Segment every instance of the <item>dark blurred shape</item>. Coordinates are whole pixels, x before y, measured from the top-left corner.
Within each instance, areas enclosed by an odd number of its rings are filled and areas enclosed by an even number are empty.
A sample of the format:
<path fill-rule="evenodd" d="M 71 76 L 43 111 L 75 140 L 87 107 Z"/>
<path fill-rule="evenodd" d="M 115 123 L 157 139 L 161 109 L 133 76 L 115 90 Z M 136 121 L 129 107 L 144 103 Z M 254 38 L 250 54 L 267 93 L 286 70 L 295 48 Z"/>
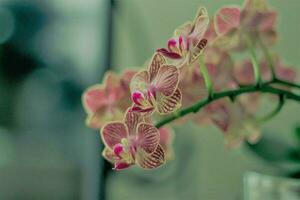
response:
<path fill-rule="evenodd" d="M 300 141 L 296 141 L 297 143 L 292 145 L 285 141 L 281 139 L 273 136 L 276 134 L 264 133 L 259 141 L 255 144 L 246 143 L 246 146 L 256 155 L 262 159 L 275 165 L 280 170 L 283 175 L 295 178 L 300 178 Z M 298 136 L 298 128 L 295 129 L 295 135 Z"/>
<path fill-rule="evenodd" d="M 39 3 L 38 4 L 33 1 L 23 1 L 16 3 L 11 3 L 4 6 L 0 12 L 0 25 L 5 24 L 0 31 L 4 34 L 5 40 L 6 39 L 1 47 L 0 61 L 1 71 L 2 76 L 10 80 L 15 81 L 26 77 L 25 75 L 31 72 L 35 69 L 39 67 L 44 66 L 34 57 L 32 50 L 31 52 L 33 39 L 38 31 L 40 31 L 47 22 L 48 18 L 47 6 Z M 0 44 L 2 39 L 0 34 Z"/>
<path fill-rule="evenodd" d="M 102 40 L 101 31 L 95 22 L 99 23 L 98 12 L 106 8 L 96 8 L 87 4 L 87 8 L 73 11 L 72 8 L 76 8 L 76 3 L 70 2 L 63 3 L 35 0 L 16 0 L 5 3 L 0 2 L 0 136 L 2 140 L 0 151 L 0 199 L 32 200 L 36 199 L 51 200 L 70 200 L 83 199 L 92 200 L 97 198 L 99 177 L 99 135 L 91 133 L 84 125 L 84 115 L 81 103 L 81 95 L 88 81 L 96 82 L 90 75 L 100 78 L 103 71 L 99 65 L 99 60 L 80 59 L 81 52 L 104 52 L 104 48 L 99 50 L 99 44 Z M 95 46 L 88 45 L 80 48 L 68 46 L 64 37 L 56 37 L 56 32 L 66 37 L 73 36 L 68 42 L 75 43 L 73 39 L 85 44 L 86 34 L 90 29 L 95 32 L 90 35 L 95 36 L 86 40 Z M 76 28 L 81 29 L 89 28 L 87 32 L 77 33 L 71 32 Z M 56 52 L 61 46 L 66 47 L 60 52 Z M 76 49 L 68 54 L 71 48 Z M 86 2 L 80 0 L 79 5 Z M 96 65 L 100 68 L 92 68 Z M 91 73 L 83 73 L 87 70 Z"/>
<path fill-rule="evenodd" d="M 4 8 L 0 8 L 0 44 L 4 43 L 5 42 L 10 39 L 15 29 L 15 20 L 13 14 L 10 9 Z"/>

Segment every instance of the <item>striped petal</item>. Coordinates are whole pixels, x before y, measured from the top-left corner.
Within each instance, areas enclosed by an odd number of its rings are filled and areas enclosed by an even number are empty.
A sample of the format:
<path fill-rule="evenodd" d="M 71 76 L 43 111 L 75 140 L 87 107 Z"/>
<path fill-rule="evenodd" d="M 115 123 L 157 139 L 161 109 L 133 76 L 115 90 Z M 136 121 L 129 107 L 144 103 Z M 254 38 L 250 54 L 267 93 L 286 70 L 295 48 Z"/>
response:
<path fill-rule="evenodd" d="M 168 114 L 175 111 L 176 110 L 181 106 L 182 95 L 179 89 L 177 89 L 172 96 L 168 97 L 164 96 L 158 96 L 157 103 L 157 111 L 161 114 Z"/>
<path fill-rule="evenodd" d="M 121 143 L 121 140 L 124 138 L 128 138 L 128 132 L 125 124 L 121 122 L 112 122 L 107 124 L 102 128 L 101 133 L 102 139 L 105 145 L 111 149 L 113 149 L 115 145 Z"/>
<path fill-rule="evenodd" d="M 165 163 L 165 153 L 163 149 L 159 144 L 152 154 L 148 154 L 142 150 L 140 150 L 137 152 L 136 159 L 137 163 L 141 168 L 148 169 L 152 169 L 157 168 L 161 166 Z"/>
<path fill-rule="evenodd" d="M 129 136 L 130 135 L 136 134 L 136 129 L 139 123 L 143 121 L 141 114 L 137 113 L 139 112 L 130 111 L 132 110 L 127 110 L 125 117 L 125 124 L 127 125 L 128 129 Z"/>
<path fill-rule="evenodd" d="M 221 8 L 217 13 L 215 19 L 216 31 L 220 34 L 224 34 L 228 32 L 232 29 L 238 27 L 240 24 L 240 20 L 241 12 L 240 8 L 236 7 L 223 7 L 225 8 Z"/>
<path fill-rule="evenodd" d="M 150 65 L 149 68 L 150 82 L 156 77 L 159 70 L 161 66 L 165 64 L 166 62 L 165 58 L 159 53 L 155 53 L 153 57 Z"/>
<path fill-rule="evenodd" d="M 207 39 L 204 39 L 200 40 L 192 50 L 191 55 L 191 59 L 190 63 L 194 63 L 196 61 L 200 54 L 204 49 L 208 42 Z"/>
<path fill-rule="evenodd" d="M 160 139 L 160 137 L 158 129 L 151 124 L 142 122 L 142 123 L 139 124 L 137 130 L 137 139 L 139 146 L 139 148 L 144 149 L 142 150 L 149 154 L 153 152 L 157 147 L 159 143 Z"/>
<path fill-rule="evenodd" d="M 163 95 L 168 96 L 172 95 L 177 87 L 179 79 L 179 70 L 175 67 L 177 66 L 167 65 L 163 65 L 159 70 L 156 77 L 151 84 L 153 85 L 156 90 L 157 91 L 161 92 Z"/>
<path fill-rule="evenodd" d="M 175 52 L 170 51 L 164 48 L 159 48 L 161 49 L 157 49 L 156 51 L 162 54 L 166 57 L 173 59 L 179 59 L 183 57 L 179 54 Z"/>
<path fill-rule="evenodd" d="M 149 84 L 149 75 L 147 71 L 141 71 L 134 75 L 130 83 L 130 87 L 131 93 L 138 91 L 144 93 L 146 93 L 148 84 Z"/>

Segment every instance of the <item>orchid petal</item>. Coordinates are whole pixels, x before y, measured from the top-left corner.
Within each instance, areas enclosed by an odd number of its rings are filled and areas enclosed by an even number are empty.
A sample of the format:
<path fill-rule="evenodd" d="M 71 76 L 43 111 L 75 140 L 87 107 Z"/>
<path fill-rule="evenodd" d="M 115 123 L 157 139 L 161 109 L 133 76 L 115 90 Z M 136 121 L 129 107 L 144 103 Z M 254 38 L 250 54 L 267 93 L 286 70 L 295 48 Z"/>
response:
<path fill-rule="evenodd" d="M 279 65 L 279 66 L 275 68 L 276 73 L 280 79 L 292 81 L 296 81 L 295 80 L 297 77 L 297 72 L 296 70 L 292 68 L 288 68 L 281 65 Z"/>
<path fill-rule="evenodd" d="M 203 37 L 204 38 L 208 40 L 209 41 L 213 41 L 217 36 L 216 29 L 215 31 L 214 17 L 211 17 L 209 25 Z"/>
<path fill-rule="evenodd" d="M 212 104 L 206 108 L 210 114 L 210 118 L 213 123 L 223 131 L 226 132 L 228 129 L 230 122 L 230 111 L 227 104 L 222 101 L 221 101 L 213 104 Z"/>
<path fill-rule="evenodd" d="M 148 154 L 142 150 L 140 150 L 137 152 L 136 159 L 137 163 L 141 168 L 148 169 L 152 169 L 157 168 L 164 164 L 165 162 L 165 153 L 163 149 L 159 144 L 152 154 Z"/>
<path fill-rule="evenodd" d="M 209 17 L 208 17 L 206 9 L 203 7 L 201 7 L 198 11 L 198 12 L 195 19 L 193 23 L 192 32 L 190 33 L 190 37 L 195 38 L 198 40 L 202 38 L 203 38 L 204 35 L 208 27 L 209 23 Z"/>
<path fill-rule="evenodd" d="M 157 111 L 161 114 L 168 114 L 175 111 L 177 109 L 181 106 L 182 95 L 179 89 L 177 89 L 172 96 L 167 97 L 165 96 L 158 96 L 157 101 Z"/>
<path fill-rule="evenodd" d="M 119 161 L 120 162 L 116 162 L 114 166 L 113 170 L 118 170 L 116 171 L 121 170 L 122 170 L 127 168 L 131 166 L 131 165 L 125 162 Z"/>
<path fill-rule="evenodd" d="M 159 143 L 160 137 L 158 129 L 151 124 L 142 122 L 138 125 L 137 132 L 137 138 L 139 146 L 139 148 L 142 148 L 145 152 L 149 154 L 153 152 L 157 147 Z"/>
<path fill-rule="evenodd" d="M 123 90 L 127 92 L 128 90 L 129 92 L 129 86 L 133 76 L 138 72 L 135 70 L 129 69 L 131 70 L 125 70 L 121 76 L 121 80 L 120 80 L 122 88 L 123 88 Z"/>
<path fill-rule="evenodd" d="M 136 134 L 136 129 L 139 123 L 143 121 L 142 116 L 137 112 L 132 111 L 128 110 L 126 113 L 125 117 L 125 121 L 124 119 L 126 126 L 127 124 L 129 136 L 130 135 Z"/>
<path fill-rule="evenodd" d="M 105 116 L 108 115 L 106 107 L 102 107 L 99 109 L 94 113 L 88 114 L 88 117 L 86 119 L 86 125 L 89 127 L 97 129 L 101 128 L 102 125 L 108 121 L 105 120 Z"/>
<path fill-rule="evenodd" d="M 167 57 L 173 59 L 180 59 L 181 57 L 181 55 L 177 53 L 173 52 L 170 51 L 164 48 L 159 48 L 161 49 L 157 49 L 156 52 L 158 52 Z"/>
<path fill-rule="evenodd" d="M 274 29 L 276 27 L 274 27 L 276 23 L 277 19 L 277 13 L 273 11 L 267 11 L 269 12 L 265 12 L 262 14 L 260 22 L 258 24 L 258 29 L 261 31 L 266 31 Z"/>
<path fill-rule="evenodd" d="M 267 8 L 267 4 L 266 0 L 245 0 L 243 7 L 246 10 L 253 10 L 261 12 L 266 10 Z"/>
<path fill-rule="evenodd" d="M 103 141 L 107 147 L 113 149 L 115 145 L 121 143 L 121 140 L 124 138 L 128 138 L 128 132 L 126 127 L 124 123 L 120 122 L 110 122 L 103 127 L 101 131 L 101 134 Z"/>
<path fill-rule="evenodd" d="M 108 161 L 112 163 L 113 163 L 115 162 L 117 158 L 114 154 L 112 150 L 109 148 L 105 147 L 102 152 L 102 156 Z"/>
<path fill-rule="evenodd" d="M 110 71 L 109 71 L 105 74 L 104 81 L 103 81 L 105 85 L 106 92 L 109 93 L 115 92 L 116 88 L 117 89 L 121 90 L 120 85 L 120 78 L 114 73 Z M 117 93 L 118 95 L 118 92 Z"/>
<path fill-rule="evenodd" d="M 160 137 L 160 144 L 163 149 L 164 149 L 166 158 L 167 160 L 172 158 L 174 154 L 174 151 L 172 147 L 172 143 L 174 139 L 175 135 L 173 130 L 171 128 L 167 127 L 162 127 L 159 129 Z"/>
<path fill-rule="evenodd" d="M 141 71 L 134 75 L 131 81 L 130 86 L 131 93 L 138 91 L 144 93 L 147 91 L 147 86 L 149 83 L 149 75 L 147 71 Z"/>
<path fill-rule="evenodd" d="M 179 37 L 181 35 L 185 36 L 183 37 L 188 37 L 188 36 L 191 32 L 193 26 L 192 22 L 189 21 L 184 24 L 180 26 L 174 31 L 174 35 L 175 37 Z"/>
<path fill-rule="evenodd" d="M 165 65 L 160 68 L 156 77 L 153 81 L 152 84 L 156 90 L 162 93 L 163 95 L 168 96 L 172 95 L 177 87 L 179 79 L 179 71 L 175 66 L 169 65 Z"/>
<path fill-rule="evenodd" d="M 207 44 L 208 41 L 205 39 L 201 39 L 203 40 L 200 40 L 197 44 L 192 50 L 191 58 L 191 62 L 189 63 L 194 63 L 197 59 L 201 53 L 203 49 L 204 49 Z"/>
<path fill-rule="evenodd" d="M 84 93 L 82 98 L 83 104 L 85 109 L 88 113 L 95 112 L 102 106 L 106 104 L 107 102 L 106 94 L 103 86 L 99 84 L 97 84 L 87 89 Z"/>
<path fill-rule="evenodd" d="M 142 113 L 146 115 L 150 115 L 154 110 L 154 106 L 152 106 L 145 108 L 142 107 L 137 105 L 133 105 L 133 107 L 131 109 L 132 112 L 137 112 Z"/>
<path fill-rule="evenodd" d="M 236 7 L 223 7 L 225 8 L 221 8 L 217 13 L 215 18 L 216 28 L 217 33 L 222 34 L 224 34 L 235 28 L 239 27 L 240 23 L 241 12 L 240 8 Z"/>
<path fill-rule="evenodd" d="M 156 77 L 159 70 L 161 66 L 165 64 L 166 62 L 165 58 L 159 53 L 157 53 L 153 56 L 152 61 L 149 67 L 150 82 Z"/>

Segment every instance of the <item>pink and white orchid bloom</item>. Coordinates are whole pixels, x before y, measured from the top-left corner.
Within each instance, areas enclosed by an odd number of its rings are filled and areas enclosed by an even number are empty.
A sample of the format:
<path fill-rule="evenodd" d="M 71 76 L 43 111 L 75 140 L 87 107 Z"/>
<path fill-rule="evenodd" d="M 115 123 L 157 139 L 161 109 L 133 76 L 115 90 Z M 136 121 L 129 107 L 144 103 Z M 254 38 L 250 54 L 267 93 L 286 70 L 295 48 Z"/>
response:
<path fill-rule="evenodd" d="M 242 9 L 241 7 L 235 6 L 224 7 L 218 10 L 215 17 L 215 24 L 217 33 L 221 36 L 215 41 L 215 45 L 226 49 L 235 50 L 241 50 L 245 49 L 248 45 L 247 40 L 251 39 L 251 42 L 255 42 L 259 40 L 265 44 L 270 45 L 274 44 L 277 38 L 277 34 L 275 30 L 275 25 L 277 18 L 277 13 L 274 11 L 268 9 L 265 0 L 247 0 Z"/>
<path fill-rule="evenodd" d="M 114 73 L 110 72 L 106 73 L 104 79 L 103 84 L 97 84 L 90 87 L 85 91 L 82 97 L 82 101 L 86 112 L 88 115 L 86 121 L 87 125 L 92 128 L 101 128 L 102 125 L 109 121 L 116 120 L 120 120 L 123 118 L 123 114 L 130 105 L 131 105 L 129 87 L 129 83 L 132 77 L 136 72 L 132 70 L 128 70 L 123 73 L 121 77 Z"/>
<path fill-rule="evenodd" d="M 112 169 L 119 170 L 124 169 L 136 164 L 142 168 L 147 169 L 151 169 L 159 167 L 165 162 L 165 154 L 163 149 L 160 144 L 160 134 L 157 128 L 155 128 L 152 124 L 144 122 L 142 116 L 138 113 L 127 110 L 124 121 L 117 122 L 111 122 L 107 124 L 102 128 L 101 132 L 101 136 L 105 146 L 103 153 L 103 155 L 106 159 L 114 164 L 114 168 Z"/>
<path fill-rule="evenodd" d="M 207 43 L 207 40 L 203 37 L 207 29 L 209 22 L 209 18 L 207 12 L 205 8 L 201 7 L 198 12 L 193 22 L 188 22 L 183 25 L 177 29 L 174 33 L 174 37 L 167 42 L 167 48 L 161 48 L 156 51 L 161 53 L 165 56 L 171 59 L 181 66 L 189 65 L 195 61 L 200 54 L 201 51 L 203 50 Z"/>
<path fill-rule="evenodd" d="M 260 138 L 261 134 L 259 129 L 258 124 L 255 119 L 251 114 L 247 113 L 240 103 L 238 102 L 233 103 L 227 100 L 221 100 L 215 102 L 207 107 L 206 109 L 212 121 L 224 134 L 225 145 L 230 148 L 236 147 L 240 146 L 242 142 L 246 140 L 251 143 L 255 143 Z"/>
<path fill-rule="evenodd" d="M 149 114 L 153 113 L 154 110 L 161 114 L 167 114 L 173 112 L 181 106 L 181 93 L 178 88 L 179 76 L 179 70 L 174 66 L 170 65 L 166 65 L 166 61 L 164 57 L 157 52 L 153 57 L 150 65 L 147 71 L 142 71 L 136 74 L 132 79 L 130 87 L 131 91 L 131 98 L 134 104 L 133 105 L 132 110 L 138 112 Z"/>

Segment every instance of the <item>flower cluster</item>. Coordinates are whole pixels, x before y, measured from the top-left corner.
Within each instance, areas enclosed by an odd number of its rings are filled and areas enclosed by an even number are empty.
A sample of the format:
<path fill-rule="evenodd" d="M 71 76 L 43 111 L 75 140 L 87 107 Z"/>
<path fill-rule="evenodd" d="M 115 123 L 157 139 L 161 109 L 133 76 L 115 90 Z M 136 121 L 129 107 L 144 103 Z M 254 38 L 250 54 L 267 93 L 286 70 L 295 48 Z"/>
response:
<path fill-rule="evenodd" d="M 83 95 L 83 104 L 88 116 L 86 122 L 89 127 L 100 129 L 100 134 L 105 145 L 103 156 L 114 165 L 114 170 L 120 170 L 135 165 L 145 169 L 152 169 L 161 166 L 168 159 L 172 158 L 173 152 L 171 144 L 174 136 L 171 127 L 162 127 L 153 125 L 163 116 L 178 115 L 178 109 L 182 107 L 187 108 L 202 100 L 214 98 L 213 93 L 241 88 L 248 85 L 255 85 L 259 88 L 260 81 L 268 82 L 279 79 L 291 81 L 296 80 L 296 71 L 283 65 L 279 57 L 274 55 L 267 51 L 276 41 L 277 34 L 275 29 L 277 13 L 269 8 L 265 0 L 246 0 L 242 7 L 236 6 L 222 7 L 210 18 L 205 8 L 201 7 L 198 11 L 193 21 L 188 22 L 176 29 L 172 37 L 167 41 L 167 48 L 158 48 L 150 61 L 148 69 L 139 71 L 126 71 L 120 75 L 110 72 L 106 73 L 103 84 L 97 84 L 87 89 Z M 225 143 L 230 147 L 237 146 L 245 140 L 252 142 L 258 141 L 260 135 L 259 124 L 256 115 L 262 96 L 257 93 L 250 93 L 239 97 L 231 96 L 213 101 L 201 110 L 196 110 L 194 115 L 188 115 L 175 121 L 178 125 L 192 119 L 198 126 L 212 124 L 219 128 L 224 134 Z M 252 54 L 252 60 L 233 60 L 232 52 L 247 53 L 249 49 Z M 258 60 L 253 52 L 260 47 L 263 52 Z"/>

